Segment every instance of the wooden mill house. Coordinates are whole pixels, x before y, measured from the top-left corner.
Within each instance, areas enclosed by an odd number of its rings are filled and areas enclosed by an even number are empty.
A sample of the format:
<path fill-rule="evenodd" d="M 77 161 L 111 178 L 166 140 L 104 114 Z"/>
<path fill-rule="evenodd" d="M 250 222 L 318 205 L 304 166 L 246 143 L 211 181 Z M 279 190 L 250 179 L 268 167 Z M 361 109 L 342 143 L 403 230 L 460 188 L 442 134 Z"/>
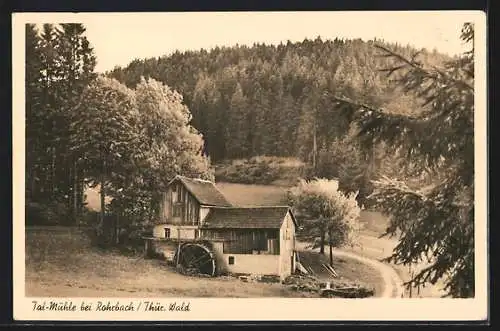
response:
<path fill-rule="evenodd" d="M 228 273 L 278 276 L 283 279 L 294 271 L 296 265 L 295 240 L 296 220 L 289 206 L 271 206 L 241 207 L 233 206 L 220 191 L 213 182 L 180 176 L 176 176 L 168 185 L 163 194 L 159 216 L 153 229 L 153 236 L 145 238 L 147 252 L 157 252 L 179 267 L 194 269 L 198 272 L 213 275 Z"/>

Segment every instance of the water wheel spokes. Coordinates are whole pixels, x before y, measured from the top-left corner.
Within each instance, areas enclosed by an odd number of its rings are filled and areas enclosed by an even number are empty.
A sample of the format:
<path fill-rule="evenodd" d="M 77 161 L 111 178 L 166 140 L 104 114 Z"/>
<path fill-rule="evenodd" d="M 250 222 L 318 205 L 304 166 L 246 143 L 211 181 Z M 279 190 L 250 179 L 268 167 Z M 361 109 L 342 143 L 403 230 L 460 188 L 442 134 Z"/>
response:
<path fill-rule="evenodd" d="M 195 257 L 189 261 L 189 265 L 193 267 L 200 266 L 202 266 L 206 264 L 211 262 L 211 257 L 206 255 L 207 254 L 202 254 L 201 256 Z"/>
<path fill-rule="evenodd" d="M 182 245 L 179 251 L 179 263 L 185 271 L 189 273 L 204 274 L 214 276 L 215 272 L 215 262 L 214 255 L 209 248 L 203 245 L 199 244 L 190 243 Z"/>
<path fill-rule="evenodd" d="M 183 250 L 185 251 L 181 251 L 180 258 L 181 264 L 184 266 L 189 266 L 194 258 L 194 257 L 190 251 L 188 250 Z"/>

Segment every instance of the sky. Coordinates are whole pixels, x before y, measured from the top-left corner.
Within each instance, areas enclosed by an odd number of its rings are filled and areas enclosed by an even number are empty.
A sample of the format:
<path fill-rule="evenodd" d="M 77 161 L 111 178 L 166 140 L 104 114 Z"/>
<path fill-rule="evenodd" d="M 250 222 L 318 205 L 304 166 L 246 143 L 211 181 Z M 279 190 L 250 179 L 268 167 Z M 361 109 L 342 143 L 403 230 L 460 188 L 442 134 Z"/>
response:
<path fill-rule="evenodd" d="M 94 48 L 97 59 L 96 71 L 101 72 L 112 69 L 116 66 L 125 66 L 136 58 L 142 59 L 170 54 L 176 50 L 187 50 L 210 49 L 216 46 L 226 46 L 258 43 L 275 44 L 289 40 L 293 42 L 320 37 L 324 40 L 337 38 L 370 40 L 375 38 L 431 50 L 436 49 L 440 52 L 454 55 L 463 52 L 465 48 L 459 37 L 462 24 L 471 17 L 469 12 L 339 12 L 231 12 L 157 13 L 82 13 L 65 16 L 38 14 L 27 19 L 32 22 L 82 22 L 87 29 L 86 35 Z"/>

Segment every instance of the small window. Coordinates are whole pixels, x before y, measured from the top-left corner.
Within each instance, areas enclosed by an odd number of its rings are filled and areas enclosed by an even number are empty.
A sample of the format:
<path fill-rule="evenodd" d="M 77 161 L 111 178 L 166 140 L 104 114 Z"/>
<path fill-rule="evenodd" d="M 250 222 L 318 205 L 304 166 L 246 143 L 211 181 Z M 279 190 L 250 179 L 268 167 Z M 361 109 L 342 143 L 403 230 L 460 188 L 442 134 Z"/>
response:
<path fill-rule="evenodd" d="M 267 234 L 267 239 L 278 239 L 278 231 L 269 231 Z"/>
<path fill-rule="evenodd" d="M 177 202 L 177 198 L 176 185 L 172 185 L 171 190 L 171 199 L 172 203 L 176 203 Z"/>
<path fill-rule="evenodd" d="M 200 231 L 199 229 L 195 229 L 194 232 L 194 238 L 197 239 L 200 237 Z"/>
<path fill-rule="evenodd" d="M 164 230 L 165 238 L 170 238 L 170 228 L 165 228 Z"/>
<path fill-rule="evenodd" d="M 180 217 L 181 215 L 181 205 L 176 204 L 176 205 L 173 206 L 173 217 Z"/>
<path fill-rule="evenodd" d="M 177 200 L 178 202 L 182 202 L 183 201 L 182 197 L 183 198 L 181 187 L 179 186 L 177 190 L 177 195 L 178 193 Z"/>
<path fill-rule="evenodd" d="M 234 265 L 234 256 L 229 256 L 228 260 L 228 264 L 230 265 Z"/>

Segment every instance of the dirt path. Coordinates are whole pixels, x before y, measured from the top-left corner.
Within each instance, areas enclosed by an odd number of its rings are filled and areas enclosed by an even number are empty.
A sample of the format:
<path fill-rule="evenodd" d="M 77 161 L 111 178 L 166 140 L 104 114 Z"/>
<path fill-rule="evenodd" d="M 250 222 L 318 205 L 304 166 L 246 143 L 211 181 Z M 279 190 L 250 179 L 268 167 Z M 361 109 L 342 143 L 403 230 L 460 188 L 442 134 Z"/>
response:
<path fill-rule="evenodd" d="M 382 298 L 401 298 L 403 293 L 402 280 L 394 269 L 388 265 L 376 260 L 370 258 L 364 257 L 354 253 L 336 250 L 332 253 L 338 257 L 344 257 L 354 259 L 366 264 L 372 267 L 380 272 L 384 281 L 385 285 L 383 292 L 380 296 Z"/>

